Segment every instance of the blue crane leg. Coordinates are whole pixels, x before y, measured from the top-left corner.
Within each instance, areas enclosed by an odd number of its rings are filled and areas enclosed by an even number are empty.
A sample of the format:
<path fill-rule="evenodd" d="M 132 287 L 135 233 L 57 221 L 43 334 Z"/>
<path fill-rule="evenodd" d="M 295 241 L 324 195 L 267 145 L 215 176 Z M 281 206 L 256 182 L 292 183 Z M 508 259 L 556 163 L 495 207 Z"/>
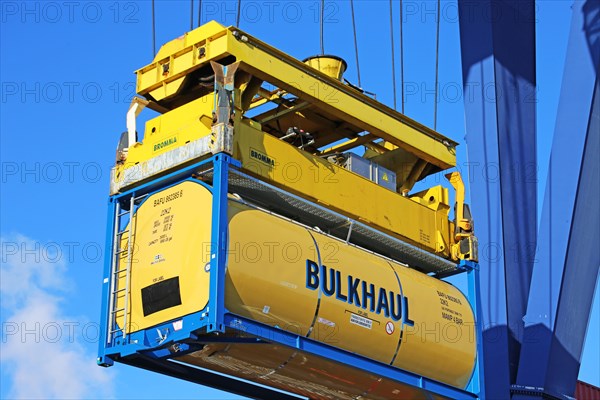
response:
<path fill-rule="evenodd" d="M 511 384 L 516 378 L 523 328 L 522 318 L 526 309 L 536 238 L 536 188 L 535 19 L 534 1 L 496 1 L 469 2 L 460 0 L 459 5 L 461 47 L 470 183 L 473 211 L 480 247 L 481 285 L 483 321 L 485 398 L 509 398 Z"/>
<path fill-rule="evenodd" d="M 521 390 L 525 387 L 535 387 L 537 391 L 560 397 L 573 396 L 599 267 L 598 239 L 600 235 L 599 184 L 598 137 L 600 130 L 600 102 L 597 75 L 600 52 L 599 28 L 600 2 L 575 2 L 559 104 L 539 232 L 538 248 L 525 321 L 525 341 L 522 348 L 516 389 L 524 393 L 516 398 L 530 398 L 536 394 Z"/>

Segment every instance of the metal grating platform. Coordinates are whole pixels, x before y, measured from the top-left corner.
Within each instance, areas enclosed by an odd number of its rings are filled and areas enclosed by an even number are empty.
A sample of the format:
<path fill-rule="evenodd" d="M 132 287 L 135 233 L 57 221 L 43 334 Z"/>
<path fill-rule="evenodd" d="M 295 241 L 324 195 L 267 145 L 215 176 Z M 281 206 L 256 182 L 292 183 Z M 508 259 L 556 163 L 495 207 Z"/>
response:
<path fill-rule="evenodd" d="M 231 168 L 229 172 L 229 192 L 240 196 L 246 202 L 305 225 L 313 229 L 321 231 L 350 244 L 358 246 L 407 265 L 422 272 L 439 277 L 445 277 L 464 271 L 451 261 L 434 255 L 413 245 L 409 244 L 360 222 L 347 217 L 255 178 L 239 170 Z M 202 173 L 203 178 L 212 180 L 212 169 Z"/>

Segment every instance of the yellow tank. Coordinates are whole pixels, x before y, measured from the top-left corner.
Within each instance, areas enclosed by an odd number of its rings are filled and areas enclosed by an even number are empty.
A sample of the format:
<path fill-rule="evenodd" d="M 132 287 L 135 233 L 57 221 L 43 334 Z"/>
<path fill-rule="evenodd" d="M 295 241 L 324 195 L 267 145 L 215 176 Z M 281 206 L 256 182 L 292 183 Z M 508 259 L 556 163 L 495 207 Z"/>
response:
<path fill-rule="evenodd" d="M 231 197 L 228 205 L 229 215 L 225 305 L 229 312 L 319 341 L 409 371 L 461 388 L 466 387 L 474 368 L 476 352 L 473 312 L 465 296 L 454 286 L 291 221 L 244 204 Z M 193 181 L 187 181 L 163 190 L 147 198 L 135 214 L 134 254 L 131 273 L 130 312 L 126 329 L 130 333 L 204 309 L 208 302 L 211 216 L 212 195 L 208 187 Z M 124 287 L 126 279 L 122 275 L 118 287 Z M 123 315 L 117 315 L 117 322 L 123 323 Z"/>

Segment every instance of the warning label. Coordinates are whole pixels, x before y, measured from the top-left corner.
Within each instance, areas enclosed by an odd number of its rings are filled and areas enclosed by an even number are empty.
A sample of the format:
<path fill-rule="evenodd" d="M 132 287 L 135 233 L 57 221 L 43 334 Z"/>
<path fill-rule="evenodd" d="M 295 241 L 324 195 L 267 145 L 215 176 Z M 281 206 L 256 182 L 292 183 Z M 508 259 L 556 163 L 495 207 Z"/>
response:
<path fill-rule="evenodd" d="M 390 321 L 386 324 L 385 328 L 386 332 L 388 335 L 392 335 L 394 333 L 395 329 L 395 328 L 394 324 Z"/>
<path fill-rule="evenodd" d="M 355 314 L 351 313 L 350 319 L 350 323 L 369 329 L 372 329 L 372 320 Z"/>

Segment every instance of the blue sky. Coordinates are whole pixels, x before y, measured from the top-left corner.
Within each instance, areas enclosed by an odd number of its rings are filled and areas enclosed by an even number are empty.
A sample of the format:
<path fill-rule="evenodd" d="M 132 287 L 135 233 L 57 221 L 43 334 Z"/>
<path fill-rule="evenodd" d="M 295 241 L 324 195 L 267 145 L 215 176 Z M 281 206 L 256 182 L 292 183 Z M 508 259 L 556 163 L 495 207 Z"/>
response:
<path fill-rule="evenodd" d="M 134 70 L 151 62 L 152 55 L 150 1 L 15 2 L 1 1 L 0 72 L 1 77 L 0 148 L 2 189 L 0 193 L 0 233 L 2 238 L 1 297 L 2 336 L 0 398 L 179 398 L 232 399 L 238 397 L 122 365 L 104 369 L 95 366 L 109 174 L 119 134 L 125 129 L 125 114 L 134 91 Z M 538 136 L 539 186 L 543 191 L 570 21 L 570 1 L 538 2 L 537 30 L 538 92 Z M 300 59 L 319 52 L 318 1 L 282 2 L 242 1 L 241 28 Z M 432 127 L 435 42 L 435 2 L 405 2 L 405 53 L 406 115 Z M 392 105 L 388 1 L 355 1 L 362 85 L 383 102 Z M 443 1 L 441 14 L 439 131 L 463 143 L 464 127 L 457 14 L 455 1 Z M 356 82 L 356 73 L 349 6 L 347 2 L 328 2 L 325 11 L 325 52 L 345 57 L 350 67 L 345 77 Z M 156 1 L 157 46 L 186 32 L 190 25 L 190 1 Z M 597 291 L 579 378 L 600 386 L 600 305 Z M 203 1 L 203 22 L 211 18 L 227 25 L 235 24 L 235 2 Z M 465 163 L 465 146 L 459 148 L 459 164 Z M 395 3 L 396 45 L 399 13 Z M 399 48 L 395 70 L 399 71 Z"/>

